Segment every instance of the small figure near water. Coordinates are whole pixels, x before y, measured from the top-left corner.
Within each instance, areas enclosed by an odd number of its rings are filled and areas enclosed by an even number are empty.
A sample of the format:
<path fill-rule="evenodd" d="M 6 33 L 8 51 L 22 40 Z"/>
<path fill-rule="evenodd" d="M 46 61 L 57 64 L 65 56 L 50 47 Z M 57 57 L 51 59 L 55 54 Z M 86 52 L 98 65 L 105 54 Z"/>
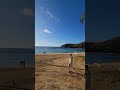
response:
<path fill-rule="evenodd" d="M 20 66 L 23 68 L 27 67 L 26 66 L 25 60 L 21 61 L 20 62 Z"/>
<path fill-rule="evenodd" d="M 46 54 L 45 50 L 43 53 L 44 54 Z"/>
<path fill-rule="evenodd" d="M 72 68 L 73 62 L 73 55 L 71 54 L 69 54 L 69 61 L 68 65 L 69 69 Z M 69 72 L 70 72 L 70 71 L 69 70 Z"/>

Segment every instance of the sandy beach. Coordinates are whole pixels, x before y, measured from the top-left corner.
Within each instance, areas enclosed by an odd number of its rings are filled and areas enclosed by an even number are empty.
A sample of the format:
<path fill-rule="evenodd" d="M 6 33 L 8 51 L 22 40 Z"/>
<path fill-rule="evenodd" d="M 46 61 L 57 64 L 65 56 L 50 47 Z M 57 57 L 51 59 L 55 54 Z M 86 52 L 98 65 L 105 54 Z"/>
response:
<path fill-rule="evenodd" d="M 68 64 L 68 60 L 69 54 L 40 54 L 35 56 L 35 90 L 85 90 L 85 62 L 84 53 L 80 53 L 78 54 L 74 54 L 74 58 L 73 67 L 70 72 L 69 74 Z"/>
<path fill-rule="evenodd" d="M 34 73 L 35 69 L 33 68 L 0 68 L 0 90 L 34 90 L 34 86 L 35 88 L 34 83 Z"/>
<path fill-rule="evenodd" d="M 89 79 L 89 90 L 120 90 L 120 63 L 102 63 L 98 64 L 100 63 L 96 63 L 94 64 L 90 64 L 89 67 L 89 73 L 90 71 L 89 76 L 91 78 L 87 78 Z"/>

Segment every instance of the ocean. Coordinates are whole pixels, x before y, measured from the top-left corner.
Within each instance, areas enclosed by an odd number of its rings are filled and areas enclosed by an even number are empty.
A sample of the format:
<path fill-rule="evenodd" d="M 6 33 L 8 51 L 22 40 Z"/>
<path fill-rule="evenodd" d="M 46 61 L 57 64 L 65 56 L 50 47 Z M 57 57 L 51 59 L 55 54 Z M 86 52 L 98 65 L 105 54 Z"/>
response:
<path fill-rule="evenodd" d="M 115 62 L 116 63 L 120 63 L 120 53 L 96 53 L 88 52 L 90 53 L 85 53 L 85 63 L 87 64 L 100 63 L 111 63 Z"/>
<path fill-rule="evenodd" d="M 85 49 L 77 48 L 67 48 L 53 47 L 35 47 L 35 51 L 34 53 L 34 49 L 0 49 L 0 67 L 15 67 L 15 66 L 19 67 L 20 65 L 20 61 L 26 60 L 25 61 L 27 66 L 33 65 L 34 67 L 35 61 L 35 54 L 39 54 L 44 52 L 49 53 L 65 53 L 72 52 L 70 53 L 75 52 L 83 52 L 84 50 Z"/>
<path fill-rule="evenodd" d="M 35 63 L 34 59 L 35 61 L 34 56 L 35 58 L 34 53 L 0 53 L 0 67 L 9 67 L 20 66 L 20 61 L 25 60 L 26 64 L 26 65 L 31 66 L 29 65 L 34 65 L 34 61 Z"/>
<path fill-rule="evenodd" d="M 86 64 L 101 63 L 109 63 L 116 62 L 120 62 L 120 54 L 116 53 L 96 53 L 88 52 L 90 53 L 85 53 L 85 62 Z M 49 53 L 68 53 L 81 52 L 85 52 L 85 49 L 79 48 L 68 48 L 54 47 L 35 47 L 35 54 L 39 54 L 44 52 Z"/>
<path fill-rule="evenodd" d="M 35 54 L 40 54 L 44 52 L 49 53 L 69 53 L 80 52 L 84 52 L 86 51 L 82 48 L 69 48 L 55 47 L 44 47 L 36 46 L 35 49 Z"/>
<path fill-rule="evenodd" d="M 35 58 L 35 56 L 34 51 L 35 53 L 34 49 L 26 49 L 12 48 L 0 48 L 0 67 L 17 67 L 15 66 L 19 67 L 20 65 L 20 61 L 26 60 L 25 61 L 27 66 L 32 66 L 30 65 L 34 66 Z"/>
<path fill-rule="evenodd" d="M 25 61 L 27 65 L 33 65 L 34 67 L 35 61 L 35 54 L 40 54 L 44 52 L 49 53 L 68 53 L 81 52 L 85 52 L 85 50 L 81 48 L 69 48 L 53 47 L 35 47 L 35 53 L 34 50 L 25 50 L 27 49 L 23 50 L 15 49 L 16 50 L 11 49 L 13 50 L 6 49 L 0 50 L 0 67 L 5 66 L 5 67 L 12 66 L 18 66 L 20 65 L 20 61 L 22 60 L 26 60 Z M 96 63 L 115 62 L 120 62 L 120 54 L 110 53 L 85 53 L 85 63 L 88 64 Z"/>

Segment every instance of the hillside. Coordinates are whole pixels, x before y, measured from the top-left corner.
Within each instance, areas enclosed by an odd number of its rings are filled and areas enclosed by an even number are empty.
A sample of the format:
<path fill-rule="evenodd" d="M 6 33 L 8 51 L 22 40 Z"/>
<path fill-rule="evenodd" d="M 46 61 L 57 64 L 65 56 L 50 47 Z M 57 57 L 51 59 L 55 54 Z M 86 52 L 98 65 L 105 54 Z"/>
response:
<path fill-rule="evenodd" d="M 111 52 L 118 53 L 120 52 L 120 37 L 114 37 L 116 38 L 112 38 L 108 40 L 101 42 L 84 42 L 77 44 L 66 44 L 61 46 L 61 47 L 68 48 L 85 48 L 85 51 L 88 52 L 109 52 L 113 53 Z"/>
<path fill-rule="evenodd" d="M 85 51 L 92 52 L 105 52 L 118 53 L 120 52 L 120 37 L 115 37 L 117 38 L 113 38 L 102 42 L 88 42 L 84 45 L 86 45 L 85 49 L 87 50 Z"/>
<path fill-rule="evenodd" d="M 60 47 L 69 48 L 84 48 L 85 46 L 85 42 L 81 42 L 83 43 L 73 44 L 65 44 Z"/>

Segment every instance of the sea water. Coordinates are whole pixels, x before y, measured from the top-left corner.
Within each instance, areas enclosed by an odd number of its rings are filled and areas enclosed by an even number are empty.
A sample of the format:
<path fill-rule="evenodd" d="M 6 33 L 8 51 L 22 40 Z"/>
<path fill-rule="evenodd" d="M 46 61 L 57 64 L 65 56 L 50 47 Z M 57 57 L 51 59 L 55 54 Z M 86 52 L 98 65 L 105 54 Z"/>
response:
<path fill-rule="evenodd" d="M 45 52 L 46 53 L 71 53 L 78 52 L 76 53 L 80 52 L 82 52 L 86 51 L 82 48 L 69 48 L 55 47 L 41 47 L 37 46 L 36 48 L 35 46 L 35 54 L 40 54 Z"/>

